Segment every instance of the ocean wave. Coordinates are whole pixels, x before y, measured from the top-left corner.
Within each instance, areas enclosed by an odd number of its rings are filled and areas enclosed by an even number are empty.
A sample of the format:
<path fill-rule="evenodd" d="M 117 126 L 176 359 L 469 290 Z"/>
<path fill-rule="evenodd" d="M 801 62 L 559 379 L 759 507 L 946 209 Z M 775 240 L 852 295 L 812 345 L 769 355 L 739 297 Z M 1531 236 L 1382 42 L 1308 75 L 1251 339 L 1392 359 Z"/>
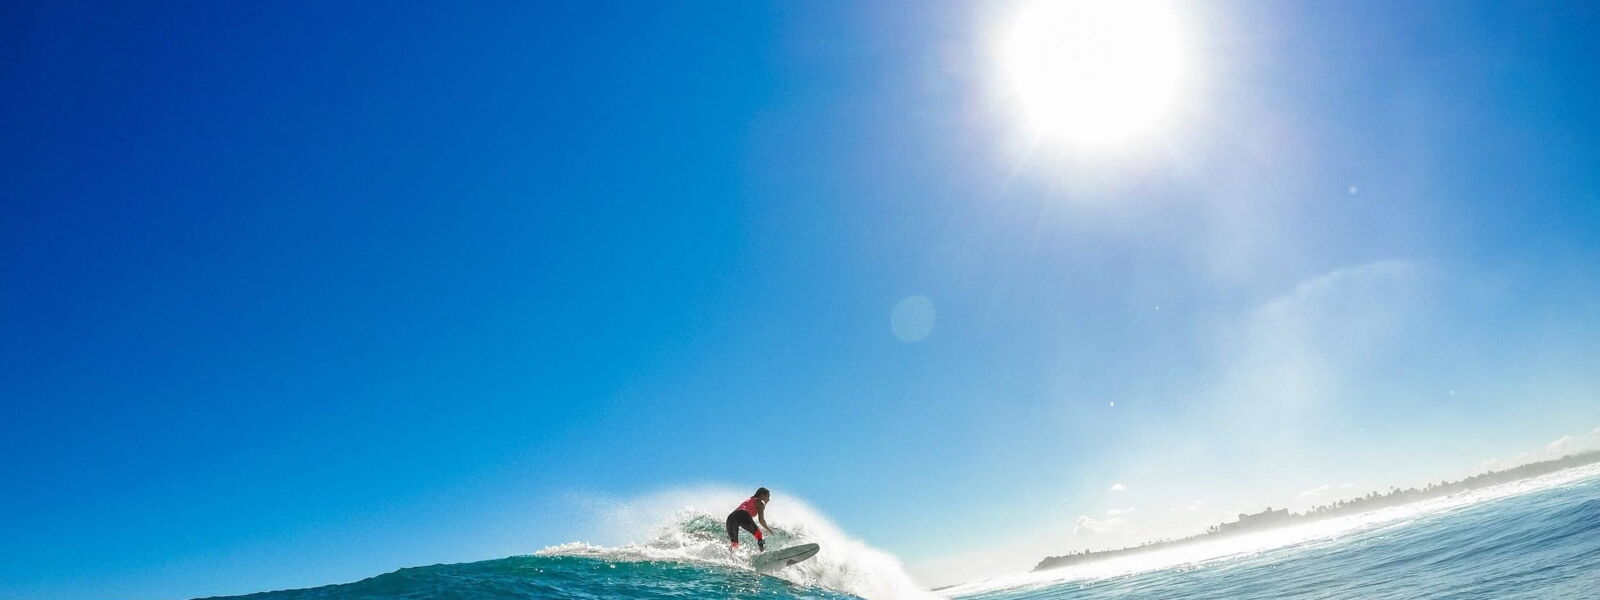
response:
<path fill-rule="evenodd" d="M 558 600 L 716 598 L 744 600 L 850 600 L 849 596 L 810 586 L 799 585 L 744 570 L 662 561 L 611 561 L 579 556 L 521 556 L 488 561 L 409 568 L 352 583 L 238 596 L 237 600 Z"/>
<path fill-rule="evenodd" d="M 1226 573 L 1237 565 L 1254 565 L 1269 557 L 1280 562 L 1313 553 L 1338 554 L 1346 565 L 1363 570 L 1415 575 L 1423 565 L 1441 566 L 1440 559 L 1451 553 L 1461 554 L 1448 564 L 1476 564 L 1489 554 L 1506 561 L 1507 547 L 1529 556 L 1534 550 L 1547 551 L 1553 535 L 1578 535 L 1564 532 L 1575 521 L 1591 518 L 1592 507 L 1567 507 L 1568 514 L 1556 515 L 1553 506 L 1532 516 L 1491 511 L 1473 515 L 1469 526 L 1447 528 L 1427 537 L 1405 536 L 1402 532 L 1443 522 L 1457 523 L 1462 512 L 1495 500 L 1519 496 L 1530 502 L 1538 500 L 1537 492 L 1583 481 L 1573 489 L 1592 487 L 1600 473 L 1600 463 L 1430 500 L 1310 523 L 1046 571 L 1006 575 L 951 587 L 941 591 L 954 597 L 1077 597 L 1061 592 L 1072 587 L 1099 588 L 1124 580 L 1171 583 L 1172 579 L 1155 576 L 1143 580 L 1144 574 L 1197 572 Z M 1261 594 L 1239 590 L 1218 597 L 1286 597 L 1294 582 L 1286 574 L 1273 582 L 1271 593 Z M 1243 578 L 1225 585 L 1249 585 L 1254 579 Z M 1528 523 L 1529 519 L 1557 519 L 1557 523 Z M 1490 551 L 1473 555 L 1472 548 L 1481 545 Z M 1393 543 L 1396 536 L 1406 537 L 1406 544 Z M 1579 526 L 1586 532 L 1593 531 L 1593 524 Z M 1496 515 L 1510 522 L 1491 522 Z M 1367 551 L 1380 546 L 1381 552 Z"/>
<path fill-rule="evenodd" d="M 975 600 L 1107 600 L 1115 598 L 1330 598 L 1402 599 L 1444 597 L 1478 600 L 1517 598 L 1574 600 L 1592 598 L 1600 561 L 1600 465 L 1371 513 L 1234 538 L 1215 548 L 1201 545 L 968 584 L 941 592 Z M 772 547 L 815 542 L 825 548 L 819 557 L 766 576 L 748 568 L 752 550 L 728 551 L 720 512 L 697 507 L 728 505 L 726 489 L 704 493 L 675 492 L 602 505 L 618 518 L 596 517 L 594 524 L 638 532 L 637 539 L 607 544 L 576 542 L 548 547 L 534 554 L 480 562 L 408 568 L 353 583 L 240 596 L 252 600 L 559 600 L 717 598 L 741 600 L 823 600 L 927 598 L 936 596 L 918 587 L 893 556 L 850 538 L 826 518 L 790 496 L 772 508 Z"/>
<path fill-rule="evenodd" d="M 703 489 L 666 491 L 630 500 L 594 500 L 597 522 L 609 522 L 614 515 L 634 515 L 622 526 L 634 532 L 649 532 L 613 546 L 574 541 L 539 550 L 537 556 L 578 556 L 614 561 L 662 561 L 750 571 L 750 559 L 756 555 L 752 544 L 744 543 L 737 552 L 729 552 L 724 523 L 726 515 L 744 494 L 727 489 Z M 819 543 L 823 549 L 815 558 L 773 573 L 777 577 L 804 586 L 818 587 L 871 600 L 911 600 L 936 598 L 908 575 L 899 559 L 849 536 L 833 522 L 795 496 L 784 493 L 770 505 L 767 519 L 773 531 L 766 541 L 770 550 L 805 543 Z M 640 526 L 638 515 L 644 515 L 655 523 Z"/>

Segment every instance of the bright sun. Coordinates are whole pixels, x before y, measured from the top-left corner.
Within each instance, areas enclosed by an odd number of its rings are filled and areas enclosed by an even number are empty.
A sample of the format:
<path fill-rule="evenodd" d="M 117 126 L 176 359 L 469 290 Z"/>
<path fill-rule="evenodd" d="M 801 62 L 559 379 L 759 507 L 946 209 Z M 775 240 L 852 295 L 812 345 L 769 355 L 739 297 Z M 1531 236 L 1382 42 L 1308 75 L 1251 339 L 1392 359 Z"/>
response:
<path fill-rule="evenodd" d="M 1030 124 L 1045 136 L 1095 146 L 1123 141 L 1154 129 L 1163 119 L 1177 95 L 1185 69 L 1178 22 L 1172 6 L 1160 0 L 1065 0 L 1039 2 L 1021 12 L 1012 26 L 1003 48 L 1006 74 Z"/>

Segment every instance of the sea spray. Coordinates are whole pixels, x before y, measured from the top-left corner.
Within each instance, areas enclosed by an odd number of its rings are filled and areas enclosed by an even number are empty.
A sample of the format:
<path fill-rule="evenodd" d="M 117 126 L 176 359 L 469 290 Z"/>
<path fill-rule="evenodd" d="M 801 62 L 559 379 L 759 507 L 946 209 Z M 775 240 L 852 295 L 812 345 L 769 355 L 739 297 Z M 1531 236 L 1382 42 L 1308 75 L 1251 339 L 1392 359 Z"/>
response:
<path fill-rule="evenodd" d="M 408 568 L 351 583 L 292 590 L 275 591 L 232 597 L 241 600 L 470 600 L 656 600 L 667 598 L 714 598 L 730 600 L 853 600 L 851 596 L 817 587 L 800 585 L 745 570 L 669 561 L 611 561 L 579 556 L 517 556 L 495 560 Z"/>
<path fill-rule="evenodd" d="M 1592 600 L 1600 578 L 1600 473 L 1575 470 L 1561 475 L 1476 491 L 1445 504 L 1428 505 L 1340 531 L 1325 531 L 1287 546 L 1230 548 L 1227 556 L 1184 557 L 1116 568 L 1109 560 L 1098 573 L 1065 569 L 988 581 L 942 592 L 974 600 L 1255 599 L 1387 598 L 1396 599 L 1447 597 L 1469 600 Z M 791 501 L 784 519 L 771 519 L 779 544 L 810 538 L 838 548 L 832 562 L 809 562 L 779 571 L 789 580 L 758 574 L 744 565 L 748 554 L 729 555 L 722 546 L 719 510 L 656 507 L 665 520 L 637 541 L 609 547 L 575 543 L 549 548 L 539 554 L 470 563 L 408 568 L 353 583 L 239 596 L 240 600 L 558 600 L 698 598 L 737 600 L 850 600 L 856 596 L 839 591 L 849 587 L 870 598 L 916 597 L 924 592 L 895 586 L 909 583 L 892 557 L 844 537 L 835 527 Z M 713 498 L 717 509 L 727 501 Z"/>
<path fill-rule="evenodd" d="M 668 561 L 747 570 L 754 550 L 747 539 L 738 552 L 729 552 L 724 523 L 725 516 L 750 492 L 730 488 L 706 487 L 663 491 L 628 500 L 588 497 L 580 500 L 595 523 L 594 538 L 614 545 L 579 542 L 551 546 L 538 552 L 537 556 L 579 556 L 618 561 Z M 769 549 L 813 542 L 823 547 L 815 559 L 777 571 L 773 575 L 800 585 L 824 588 L 872 600 L 904 600 L 938 598 L 908 576 L 899 558 L 846 535 L 837 525 L 796 496 L 777 489 L 765 516 L 773 531 L 767 541 Z"/>

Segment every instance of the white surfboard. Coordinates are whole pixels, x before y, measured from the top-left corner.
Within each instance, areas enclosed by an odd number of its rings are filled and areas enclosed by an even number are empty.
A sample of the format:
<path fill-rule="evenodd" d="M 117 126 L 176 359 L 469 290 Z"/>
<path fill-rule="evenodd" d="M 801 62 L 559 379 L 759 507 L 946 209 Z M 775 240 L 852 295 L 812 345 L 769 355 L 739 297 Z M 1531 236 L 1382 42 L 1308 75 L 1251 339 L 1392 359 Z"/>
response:
<path fill-rule="evenodd" d="M 767 572 L 772 571 L 804 561 L 816 555 L 820 550 L 819 544 L 813 543 L 808 543 L 762 553 L 752 558 L 752 566 L 758 571 Z"/>

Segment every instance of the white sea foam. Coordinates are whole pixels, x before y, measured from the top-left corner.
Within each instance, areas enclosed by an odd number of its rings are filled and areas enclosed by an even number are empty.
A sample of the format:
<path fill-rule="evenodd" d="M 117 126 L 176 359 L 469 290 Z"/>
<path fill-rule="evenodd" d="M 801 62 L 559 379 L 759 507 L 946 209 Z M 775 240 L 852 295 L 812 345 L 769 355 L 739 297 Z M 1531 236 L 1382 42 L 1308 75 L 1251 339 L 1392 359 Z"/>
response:
<path fill-rule="evenodd" d="M 1438 498 L 1352 515 L 1316 521 L 1301 525 L 1189 544 L 1050 570 L 1001 576 L 942 589 L 941 593 L 953 596 L 972 596 L 997 592 L 1030 590 L 1058 585 L 1070 581 L 1094 580 L 1172 568 L 1189 568 L 1215 562 L 1249 557 L 1274 549 L 1335 543 L 1351 534 L 1383 528 L 1403 526 L 1418 519 L 1459 509 L 1482 502 L 1535 491 L 1600 476 L 1600 463 Z"/>
<path fill-rule="evenodd" d="M 747 541 L 737 554 L 729 552 L 724 526 L 725 515 L 750 492 L 728 488 L 675 489 L 629 500 L 587 497 L 581 500 L 599 528 L 590 534 L 598 543 L 576 542 L 544 548 L 536 554 L 578 556 L 621 561 L 669 561 L 701 564 L 749 570 L 754 544 Z M 773 575 L 803 585 L 817 586 L 873 600 L 895 600 L 939 597 L 926 591 L 906 573 L 898 558 L 848 536 L 821 513 L 789 493 L 777 493 L 768 508 L 767 521 L 775 531 L 768 541 L 769 548 L 816 542 L 823 548 L 814 559 L 780 570 Z"/>

